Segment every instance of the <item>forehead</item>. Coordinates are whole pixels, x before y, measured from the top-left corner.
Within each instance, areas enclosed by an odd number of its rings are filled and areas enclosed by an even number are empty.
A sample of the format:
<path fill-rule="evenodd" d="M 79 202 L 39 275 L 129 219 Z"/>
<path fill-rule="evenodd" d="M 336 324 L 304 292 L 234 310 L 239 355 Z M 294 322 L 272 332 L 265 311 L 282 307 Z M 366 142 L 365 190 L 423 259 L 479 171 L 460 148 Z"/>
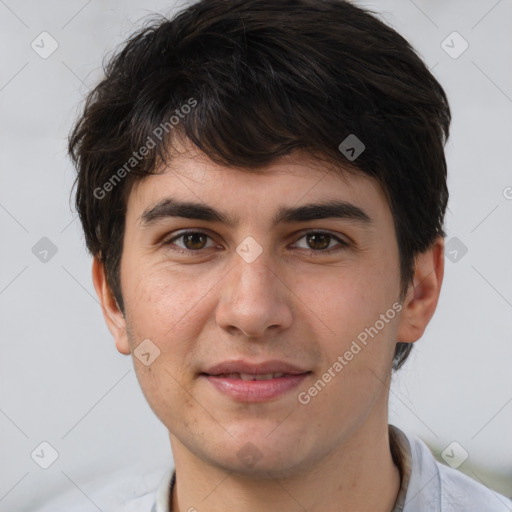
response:
<path fill-rule="evenodd" d="M 128 198 L 127 217 L 136 220 L 152 206 L 169 198 L 212 206 L 227 213 L 233 225 L 246 215 L 253 215 L 262 218 L 284 206 L 307 204 L 338 200 L 345 201 L 372 213 L 372 217 L 386 217 L 390 214 L 385 194 L 379 183 L 372 178 L 312 157 L 300 151 L 280 158 L 257 170 L 224 166 L 214 162 L 198 151 L 189 150 L 177 154 L 155 174 L 149 176 L 135 183 Z"/>

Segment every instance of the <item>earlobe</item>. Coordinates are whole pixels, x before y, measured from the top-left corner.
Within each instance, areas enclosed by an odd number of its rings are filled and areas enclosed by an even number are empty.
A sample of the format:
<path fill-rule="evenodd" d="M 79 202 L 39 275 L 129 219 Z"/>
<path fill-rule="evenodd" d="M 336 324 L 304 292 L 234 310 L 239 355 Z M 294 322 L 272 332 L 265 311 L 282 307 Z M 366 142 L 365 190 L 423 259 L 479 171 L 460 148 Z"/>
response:
<path fill-rule="evenodd" d="M 92 276 L 95 289 L 101 305 L 104 318 L 111 333 L 115 341 L 117 350 L 121 353 L 127 355 L 131 354 L 127 333 L 125 318 L 107 282 L 104 266 L 98 257 L 94 257 L 92 268 Z"/>
<path fill-rule="evenodd" d="M 415 261 L 415 269 L 413 282 L 410 286 L 404 302 L 397 337 L 397 341 L 408 342 L 415 342 L 422 336 L 435 311 L 439 297 L 444 274 L 444 241 L 443 237 L 438 237 L 429 249 L 423 253 L 417 255 Z"/>

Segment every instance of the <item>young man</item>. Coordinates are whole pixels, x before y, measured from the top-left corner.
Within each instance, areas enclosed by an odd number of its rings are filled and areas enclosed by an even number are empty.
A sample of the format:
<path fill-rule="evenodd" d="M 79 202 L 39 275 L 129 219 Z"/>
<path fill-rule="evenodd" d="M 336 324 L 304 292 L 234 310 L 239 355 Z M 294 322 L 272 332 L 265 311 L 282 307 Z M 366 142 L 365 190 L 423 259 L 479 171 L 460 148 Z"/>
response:
<path fill-rule="evenodd" d="M 387 424 L 391 371 L 400 368 L 435 312 L 443 278 L 444 216 L 448 198 L 444 144 L 449 133 L 450 115 L 446 94 L 406 41 L 371 14 L 343 0 L 202 0 L 170 20 L 156 20 L 131 37 L 106 68 L 106 78 L 94 89 L 70 138 L 70 153 L 78 171 L 76 202 L 93 262 L 93 280 L 118 351 L 132 356 L 139 383 L 153 411 L 168 429 L 175 466 L 153 497 L 153 511 L 378 511 L 506 511 L 506 499 L 437 461 L 421 441 Z M 135 501 L 125 510 L 137 510 Z"/>

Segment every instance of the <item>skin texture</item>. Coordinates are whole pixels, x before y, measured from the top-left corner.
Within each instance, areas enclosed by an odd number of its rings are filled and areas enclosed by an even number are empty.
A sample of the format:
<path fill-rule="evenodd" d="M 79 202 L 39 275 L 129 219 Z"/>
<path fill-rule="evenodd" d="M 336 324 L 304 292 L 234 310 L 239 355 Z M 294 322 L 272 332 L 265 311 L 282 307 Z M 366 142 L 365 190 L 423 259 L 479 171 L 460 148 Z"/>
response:
<path fill-rule="evenodd" d="M 302 510 L 391 511 L 400 485 L 399 473 L 392 461 L 387 430 L 389 385 L 395 341 L 413 342 L 421 337 L 436 308 L 443 276 L 443 241 L 440 237 L 429 250 L 417 257 L 415 278 L 401 309 L 308 404 L 301 404 L 296 395 L 309 389 L 366 328 L 372 326 L 400 299 L 399 253 L 391 214 L 383 189 L 370 178 L 332 171 L 332 167 L 298 152 L 274 161 L 259 175 L 217 165 L 191 148 L 174 156 L 171 167 L 136 184 L 129 196 L 121 268 L 121 281 L 126 316 L 121 313 L 107 285 L 103 267 L 96 257 L 93 263 L 93 279 L 109 329 L 121 354 L 131 354 L 143 340 L 149 339 L 161 353 L 149 367 L 133 356 L 137 376 L 149 405 L 168 429 L 177 473 L 173 510 L 297 511 Z M 312 372 L 298 388 L 263 403 L 242 403 L 225 396 L 198 374 L 213 364 L 235 359 L 259 362 L 271 359 L 283 360 Z M 272 226 L 271 220 L 280 206 L 294 207 L 329 200 L 345 200 L 365 210 L 373 220 L 371 225 L 348 219 L 325 219 Z M 167 197 L 206 204 L 239 220 L 232 228 L 219 222 L 170 217 L 144 227 L 139 219 L 144 211 Z M 325 231 L 349 244 L 343 247 L 332 237 L 324 252 L 308 245 L 307 231 Z M 235 250 L 250 235 L 264 250 L 252 263 L 245 262 Z M 244 465 L 239 453 L 248 442 L 260 458 L 253 466 Z M 200 231 L 209 237 L 188 244 L 176 235 L 186 229 Z M 191 256 L 180 255 L 171 248 L 187 250 Z M 173 245 L 163 245 L 174 238 Z"/>

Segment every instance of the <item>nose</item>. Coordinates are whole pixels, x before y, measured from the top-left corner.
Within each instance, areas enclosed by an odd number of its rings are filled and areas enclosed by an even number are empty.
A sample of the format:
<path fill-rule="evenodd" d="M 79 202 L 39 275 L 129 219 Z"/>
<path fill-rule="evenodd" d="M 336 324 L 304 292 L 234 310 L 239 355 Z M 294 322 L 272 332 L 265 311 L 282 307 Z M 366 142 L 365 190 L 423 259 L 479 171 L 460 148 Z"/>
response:
<path fill-rule="evenodd" d="M 292 324 L 292 311 L 290 302 L 292 295 L 290 290 L 275 265 L 271 268 L 271 261 L 262 254 L 255 261 L 248 263 L 236 255 L 234 263 L 235 267 L 226 276 L 222 282 L 220 299 L 216 311 L 217 324 L 234 336 L 244 336 L 254 338 L 262 338 L 286 329 Z"/>

